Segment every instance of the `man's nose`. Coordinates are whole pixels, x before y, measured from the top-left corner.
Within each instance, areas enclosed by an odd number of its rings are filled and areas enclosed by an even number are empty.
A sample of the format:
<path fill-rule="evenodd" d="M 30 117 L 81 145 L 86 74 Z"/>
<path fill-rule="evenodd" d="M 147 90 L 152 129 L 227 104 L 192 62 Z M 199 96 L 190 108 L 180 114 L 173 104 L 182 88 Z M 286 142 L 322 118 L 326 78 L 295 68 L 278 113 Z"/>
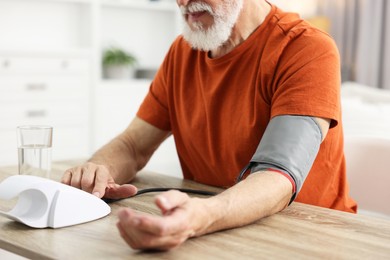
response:
<path fill-rule="evenodd" d="M 177 0 L 178 7 L 179 6 L 184 6 L 188 5 L 188 3 L 192 0 Z"/>

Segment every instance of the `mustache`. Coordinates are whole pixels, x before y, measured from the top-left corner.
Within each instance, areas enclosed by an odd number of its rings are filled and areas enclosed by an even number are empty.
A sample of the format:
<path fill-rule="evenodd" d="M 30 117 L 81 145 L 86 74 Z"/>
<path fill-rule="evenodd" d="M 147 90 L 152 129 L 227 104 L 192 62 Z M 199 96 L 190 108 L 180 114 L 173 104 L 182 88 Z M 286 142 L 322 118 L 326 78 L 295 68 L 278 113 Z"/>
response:
<path fill-rule="evenodd" d="M 211 6 L 205 3 L 201 2 L 193 2 L 186 6 L 180 6 L 180 10 L 182 14 L 183 15 L 199 12 L 204 12 L 204 11 L 209 13 L 212 15 L 214 15 L 214 11 L 212 10 Z"/>

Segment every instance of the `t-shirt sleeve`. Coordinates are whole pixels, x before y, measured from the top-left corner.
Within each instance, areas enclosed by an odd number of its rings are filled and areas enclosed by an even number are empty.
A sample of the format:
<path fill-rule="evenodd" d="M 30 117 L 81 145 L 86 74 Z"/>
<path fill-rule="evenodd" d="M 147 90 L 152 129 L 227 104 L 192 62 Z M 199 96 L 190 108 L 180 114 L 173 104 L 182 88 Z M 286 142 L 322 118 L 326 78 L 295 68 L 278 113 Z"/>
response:
<path fill-rule="evenodd" d="M 326 34 L 316 29 L 309 29 L 295 36 L 286 45 L 280 57 L 275 75 L 273 86 L 274 92 L 272 99 L 271 117 L 288 114 L 293 115 L 304 115 L 318 117 L 328 118 L 332 120 L 331 127 L 335 127 L 340 119 L 341 110 L 340 93 L 340 67 L 339 54 L 336 46 L 333 40 Z"/>
<path fill-rule="evenodd" d="M 137 113 L 137 116 L 142 119 L 158 128 L 163 130 L 170 131 L 171 127 L 169 114 L 168 95 L 168 84 L 167 78 L 169 74 L 169 65 L 172 54 L 173 45 L 168 52 L 162 64 L 158 70 L 155 77 L 150 86 L 149 90 L 140 107 Z"/>

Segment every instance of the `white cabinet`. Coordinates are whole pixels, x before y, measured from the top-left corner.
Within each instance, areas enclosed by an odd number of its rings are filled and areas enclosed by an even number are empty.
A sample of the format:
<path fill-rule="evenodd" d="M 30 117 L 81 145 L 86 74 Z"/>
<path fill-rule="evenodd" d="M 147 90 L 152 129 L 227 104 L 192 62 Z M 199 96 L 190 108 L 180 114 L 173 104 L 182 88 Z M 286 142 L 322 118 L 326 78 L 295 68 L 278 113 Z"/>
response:
<path fill-rule="evenodd" d="M 58 160 L 85 157 L 89 156 L 92 139 L 90 134 L 91 124 L 91 102 L 90 95 L 94 76 L 93 57 L 93 39 L 91 29 L 93 25 L 93 18 L 96 11 L 93 7 L 92 1 L 10 0 L 0 0 L 0 150 L 1 154 L 0 165 L 17 164 L 16 135 L 16 126 L 21 125 L 53 125 L 53 138 L 52 159 Z"/>
<path fill-rule="evenodd" d="M 171 44 L 180 32 L 181 28 L 181 18 L 175 1 L 163 0 L 156 1 L 140 0 L 122 0 L 116 1 L 106 0 L 101 2 L 99 36 L 100 50 L 113 45 L 121 47 L 135 55 L 138 60 L 138 68 L 152 70 L 157 70 L 166 54 Z M 125 81 L 109 80 L 103 80 L 96 85 L 95 94 L 96 107 L 95 128 L 95 149 L 106 143 L 126 128 L 135 115 L 149 88 L 151 80 L 141 79 L 134 79 Z M 175 176 L 181 176 L 181 170 L 173 139 L 169 137 L 155 153 L 145 168 L 154 171 Z"/>
<path fill-rule="evenodd" d="M 90 81 L 90 75 L 89 71 L 90 63 L 88 58 L 77 58 L 67 59 L 56 57 L 37 58 L 26 55 L 20 57 L 0 55 L 0 151 L 2 155 L 0 159 L 0 164 L 17 164 L 17 159 L 15 130 L 18 125 L 50 125 L 54 127 L 53 140 L 53 159 L 57 160 L 87 156 L 89 145 L 88 125 L 89 113 L 88 93 Z"/>
<path fill-rule="evenodd" d="M 17 125 L 34 124 L 46 124 L 54 126 L 53 159 L 69 159 L 81 157 L 87 158 L 99 147 L 111 139 L 126 127 L 136 112 L 150 84 L 150 80 L 137 79 L 121 81 L 108 81 L 102 79 L 101 66 L 102 49 L 114 45 L 134 54 L 138 60 L 138 69 L 157 70 L 174 38 L 179 34 L 181 27 L 181 19 L 175 0 L 0 0 L 0 153 L 0 165 L 9 164 L 16 164 L 16 137 L 15 130 Z M 175 149 L 169 149 L 172 157 L 176 156 Z M 160 161 L 170 161 L 164 158 L 167 151 Z"/>
<path fill-rule="evenodd" d="M 0 0 L 0 49 L 5 51 L 14 50 L 18 54 L 28 51 L 35 53 L 40 50 L 40 55 L 52 51 L 57 51 L 61 52 L 66 51 L 89 50 L 92 45 L 92 30 L 94 16 L 96 12 L 93 6 L 94 0 L 87 1 L 45 0 Z M 68 54 L 64 53 L 60 55 L 65 56 Z"/>

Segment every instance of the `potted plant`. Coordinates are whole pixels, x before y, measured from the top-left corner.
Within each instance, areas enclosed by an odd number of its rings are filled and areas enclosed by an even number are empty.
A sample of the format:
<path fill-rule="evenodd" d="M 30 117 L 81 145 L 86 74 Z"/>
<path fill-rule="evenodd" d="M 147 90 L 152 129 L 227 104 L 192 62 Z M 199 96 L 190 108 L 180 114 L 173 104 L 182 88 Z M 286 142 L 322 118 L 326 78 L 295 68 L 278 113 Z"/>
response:
<path fill-rule="evenodd" d="M 135 68 L 134 68 L 137 62 L 136 58 L 131 54 L 118 47 L 111 47 L 104 50 L 102 62 L 103 68 L 104 77 L 106 78 L 121 79 L 130 78 L 134 77 Z"/>

